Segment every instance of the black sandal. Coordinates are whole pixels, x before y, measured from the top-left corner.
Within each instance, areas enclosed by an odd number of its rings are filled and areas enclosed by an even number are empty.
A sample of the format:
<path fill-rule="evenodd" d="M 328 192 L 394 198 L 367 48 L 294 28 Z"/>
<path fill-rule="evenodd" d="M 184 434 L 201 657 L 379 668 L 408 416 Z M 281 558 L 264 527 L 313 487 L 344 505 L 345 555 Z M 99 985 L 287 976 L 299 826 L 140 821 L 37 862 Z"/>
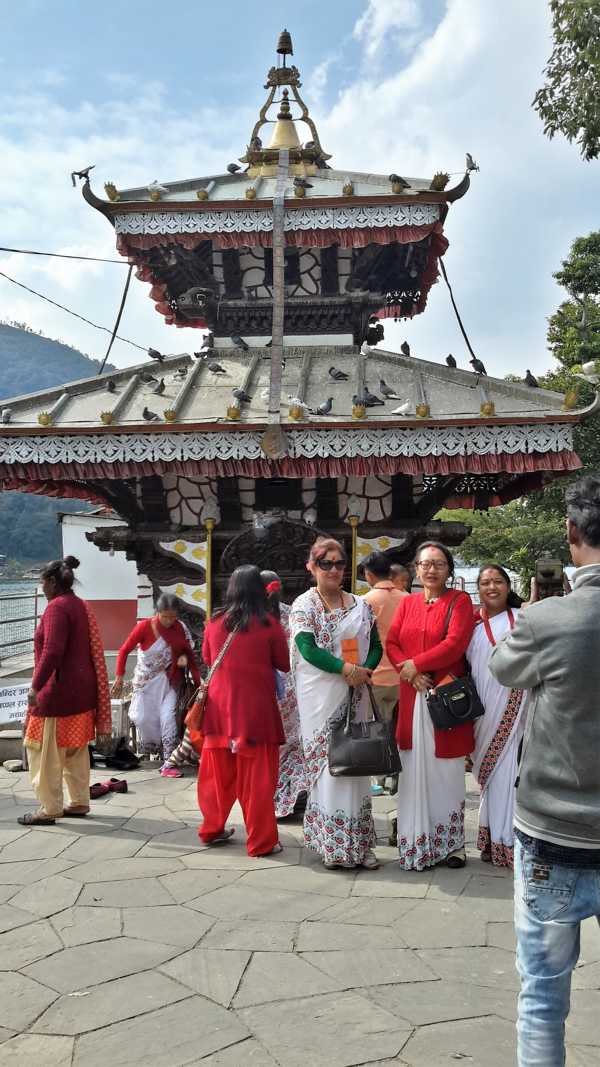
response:
<path fill-rule="evenodd" d="M 18 823 L 24 826 L 55 825 L 56 820 L 52 817 L 43 816 L 40 812 L 28 812 L 16 819 Z"/>

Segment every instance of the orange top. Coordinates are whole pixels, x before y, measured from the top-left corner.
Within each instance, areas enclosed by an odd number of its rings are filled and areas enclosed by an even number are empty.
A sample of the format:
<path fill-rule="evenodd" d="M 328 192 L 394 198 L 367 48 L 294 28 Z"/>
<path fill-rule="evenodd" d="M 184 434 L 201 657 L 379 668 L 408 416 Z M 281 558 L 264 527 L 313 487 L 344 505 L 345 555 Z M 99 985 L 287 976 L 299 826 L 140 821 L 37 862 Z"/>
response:
<path fill-rule="evenodd" d="M 399 604 L 409 594 L 403 591 L 398 590 L 390 580 L 381 580 L 374 585 L 364 598 L 371 606 L 375 615 L 382 647 L 384 650 L 388 633 L 392 621 Z M 377 686 L 393 686 L 398 684 L 398 673 L 392 665 L 384 651 L 380 662 L 372 676 L 372 683 Z"/>

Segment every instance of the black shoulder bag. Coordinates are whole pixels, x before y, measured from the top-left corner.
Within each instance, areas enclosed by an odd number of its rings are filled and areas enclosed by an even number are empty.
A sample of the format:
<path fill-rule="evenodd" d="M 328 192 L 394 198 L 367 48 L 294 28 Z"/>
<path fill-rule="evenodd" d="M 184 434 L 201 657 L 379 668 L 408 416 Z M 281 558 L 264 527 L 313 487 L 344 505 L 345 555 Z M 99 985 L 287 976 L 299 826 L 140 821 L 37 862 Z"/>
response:
<path fill-rule="evenodd" d="M 447 683 L 428 690 L 425 696 L 429 711 L 434 727 L 439 730 L 449 730 L 483 716 L 485 710 L 476 689 L 472 676 L 468 674 Z M 454 597 L 449 606 L 445 621 L 442 641 L 446 638 L 453 609 L 457 598 Z"/>
<path fill-rule="evenodd" d="M 371 687 L 367 686 L 374 718 L 364 722 L 355 722 L 353 718 L 351 688 L 349 692 L 345 716 L 332 725 L 328 749 L 328 761 L 329 771 L 332 776 L 369 776 L 384 777 L 396 775 L 402 770 L 400 757 L 395 736 L 395 715 L 392 722 L 385 722 L 380 717 Z"/>

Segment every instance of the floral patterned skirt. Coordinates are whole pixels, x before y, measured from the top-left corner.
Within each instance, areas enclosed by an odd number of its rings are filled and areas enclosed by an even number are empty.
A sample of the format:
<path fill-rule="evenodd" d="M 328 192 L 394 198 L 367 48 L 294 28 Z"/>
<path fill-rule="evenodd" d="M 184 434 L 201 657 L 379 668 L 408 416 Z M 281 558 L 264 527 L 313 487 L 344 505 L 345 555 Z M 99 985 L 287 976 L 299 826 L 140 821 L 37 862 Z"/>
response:
<path fill-rule="evenodd" d="M 420 693 L 416 699 L 413 720 L 413 749 L 401 753 L 403 770 L 399 777 L 398 800 L 398 841 L 400 865 L 404 870 L 422 870 L 441 862 L 453 852 L 464 847 L 465 780 L 464 757 L 453 759 L 440 759 L 435 756 L 435 744 L 433 727 L 425 699 Z"/>

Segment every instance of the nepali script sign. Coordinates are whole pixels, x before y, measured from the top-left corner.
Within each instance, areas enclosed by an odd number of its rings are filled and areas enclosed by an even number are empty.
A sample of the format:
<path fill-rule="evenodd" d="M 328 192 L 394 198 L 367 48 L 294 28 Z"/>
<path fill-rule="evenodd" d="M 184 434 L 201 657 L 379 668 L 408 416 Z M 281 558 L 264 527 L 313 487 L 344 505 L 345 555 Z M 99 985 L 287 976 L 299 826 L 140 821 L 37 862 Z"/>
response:
<path fill-rule="evenodd" d="M 30 687 L 30 682 L 22 683 L 18 682 L 17 684 L 0 686 L 0 729 L 19 728 L 25 718 L 27 710 L 27 697 Z"/>

